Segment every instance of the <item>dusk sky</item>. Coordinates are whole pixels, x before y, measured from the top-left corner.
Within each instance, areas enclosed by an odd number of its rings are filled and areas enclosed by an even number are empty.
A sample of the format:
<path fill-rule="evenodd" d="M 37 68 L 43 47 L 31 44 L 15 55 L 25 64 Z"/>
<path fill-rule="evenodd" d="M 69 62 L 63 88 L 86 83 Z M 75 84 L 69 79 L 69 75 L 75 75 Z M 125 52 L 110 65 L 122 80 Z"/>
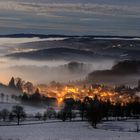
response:
<path fill-rule="evenodd" d="M 0 34 L 4 34 L 27 33 L 50 34 L 56 34 L 79 35 L 124 35 L 131 36 L 133 35 L 140 36 L 140 25 L 139 27 L 140 21 L 140 0 L 0 0 Z"/>

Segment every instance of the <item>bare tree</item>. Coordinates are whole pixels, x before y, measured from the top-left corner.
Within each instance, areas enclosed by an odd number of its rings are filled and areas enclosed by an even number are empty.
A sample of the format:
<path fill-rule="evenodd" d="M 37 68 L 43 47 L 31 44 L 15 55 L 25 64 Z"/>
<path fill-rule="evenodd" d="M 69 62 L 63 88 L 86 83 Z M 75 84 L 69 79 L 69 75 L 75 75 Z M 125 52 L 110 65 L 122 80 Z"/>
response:
<path fill-rule="evenodd" d="M 9 99 L 9 95 L 6 95 L 6 100 L 8 104 Z"/>
<path fill-rule="evenodd" d="M 4 95 L 5 97 L 4 93 L 2 93 L 0 94 L 1 98 L 2 103 L 4 100 Z"/>
<path fill-rule="evenodd" d="M 139 126 L 139 122 L 137 120 L 135 124 L 136 126 L 136 132 L 139 132 L 140 130 Z"/>
<path fill-rule="evenodd" d="M 1 112 L 1 119 L 2 117 L 3 121 L 7 121 L 6 120 L 9 116 L 9 111 L 7 109 L 3 109 Z"/>
<path fill-rule="evenodd" d="M 13 105 L 12 111 L 14 115 L 17 119 L 17 124 L 19 125 L 21 118 L 25 118 L 26 114 L 23 107 L 18 105 L 14 106 Z"/>

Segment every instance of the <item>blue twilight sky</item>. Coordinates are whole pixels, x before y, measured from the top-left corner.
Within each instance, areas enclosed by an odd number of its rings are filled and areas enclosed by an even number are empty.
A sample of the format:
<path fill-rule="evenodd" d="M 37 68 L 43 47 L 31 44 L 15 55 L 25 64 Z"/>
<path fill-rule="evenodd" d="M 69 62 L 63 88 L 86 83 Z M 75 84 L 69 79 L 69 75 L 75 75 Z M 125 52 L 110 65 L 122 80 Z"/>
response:
<path fill-rule="evenodd" d="M 57 34 L 78 35 L 127 35 L 129 36 L 136 35 L 140 36 L 140 0 L 0 0 L 0 34 L 26 33 L 52 34 Z"/>

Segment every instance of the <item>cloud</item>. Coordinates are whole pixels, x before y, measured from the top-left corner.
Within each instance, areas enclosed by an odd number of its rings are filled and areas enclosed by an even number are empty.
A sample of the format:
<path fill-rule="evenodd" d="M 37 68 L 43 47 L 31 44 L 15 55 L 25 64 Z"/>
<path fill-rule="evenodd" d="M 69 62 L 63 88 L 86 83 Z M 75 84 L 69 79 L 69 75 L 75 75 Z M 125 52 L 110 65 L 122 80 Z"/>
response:
<path fill-rule="evenodd" d="M 0 0 L 0 26 L 1 34 L 18 33 L 24 32 L 25 33 L 34 32 L 32 33 L 59 34 L 110 34 L 117 35 L 115 34 L 122 35 L 139 35 L 139 29 L 140 9 L 136 3 L 130 6 L 126 2 L 124 3 L 128 5 L 121 5 L 121 1 L 119 5 L 111 4 L 106 4 L 105 2 L 101 4 L 97 4 L 94 0 L 87 0 L 88 2 L 81 3 L 79 2 L 83 0 L 73 1 L 59 0 L 59 2 L 55 0 L 56 3 L 50 1 L 46 0 Z M 89 1 L 92 3 L 88 3 Z"/>
<path fill-rule="evenodd" d="M 43 15 L 43 16 L 49 14 L 49 13 L 66 12 L 78 12 L 88 14 L 98 14 L 109 15 L 126 16 L 138 16 L 140 15 L 140 11 L 139 7 L 135 6 L 130 6 L 132 7 L 125 5 L 109 5 L 105 4 L 99 5 L 101 4 L 87 3 L 84 4 L 80 3 L 42 3 L 26 2 L 8 1 L 1 1 L 0 4 L 0 10 L 17 11 L 21 12 L 25 12 L 34 14 Z"/>
<path fill-rule="evenodd" d="M 0 17 L 0 20 L 5 21 L 19 21 L 20 19 L 21 18 L 11 17 Z"/>

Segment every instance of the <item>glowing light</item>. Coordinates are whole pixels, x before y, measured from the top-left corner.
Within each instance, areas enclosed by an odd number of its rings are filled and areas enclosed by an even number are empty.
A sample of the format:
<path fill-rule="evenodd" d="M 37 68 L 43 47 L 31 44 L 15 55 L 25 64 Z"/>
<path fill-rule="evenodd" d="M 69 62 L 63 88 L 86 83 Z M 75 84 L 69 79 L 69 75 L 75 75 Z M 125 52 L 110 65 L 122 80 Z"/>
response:
<path fill-rule="evenodd" d="M 58 103 L 58 105 L 62 104 L 65 99 L 73 98 L 74 100 L 78 100 L 83 101 L 85 97 L 88 97 L 93 99 L 95 96 L 96 94 L 100 100 L 107 102 L 109 100 L 112 104 L 116 104 L 118 102 L 122 104 L 123 105 L 127 103 L 132 101 L 132 97 L 126 93 L 122 95 L 121 95 L 113 90 L 114 89 L 108 88 L 104 88 L 103 86 L 99 87 L 89 87 L 77 86 L 73 85 L 63 86 L 63 85 L 56 87 L 49 85 L 51 86 L 41 86 L 39 87 L 42 94 L 43 94 L 48 97 L 52 97 L 57 99 Z"/>

